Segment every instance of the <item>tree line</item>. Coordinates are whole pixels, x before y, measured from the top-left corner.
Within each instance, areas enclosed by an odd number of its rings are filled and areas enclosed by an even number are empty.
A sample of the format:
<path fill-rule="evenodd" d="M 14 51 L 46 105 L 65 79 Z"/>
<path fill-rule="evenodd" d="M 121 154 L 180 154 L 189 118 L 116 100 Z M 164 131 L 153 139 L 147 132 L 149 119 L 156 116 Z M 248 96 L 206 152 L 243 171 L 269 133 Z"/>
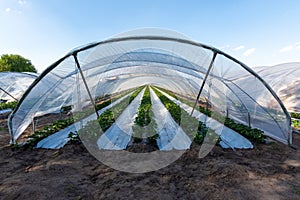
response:
<path fill-rule="evenodd" d="M 0 58 L 0 72 L 10 71 L 11 72 L 32 72 L 36 73 L 37 71 L 33 64 L 32 65 L 31 61 L 19 55 L 15 54 L 2 54 Z"/>

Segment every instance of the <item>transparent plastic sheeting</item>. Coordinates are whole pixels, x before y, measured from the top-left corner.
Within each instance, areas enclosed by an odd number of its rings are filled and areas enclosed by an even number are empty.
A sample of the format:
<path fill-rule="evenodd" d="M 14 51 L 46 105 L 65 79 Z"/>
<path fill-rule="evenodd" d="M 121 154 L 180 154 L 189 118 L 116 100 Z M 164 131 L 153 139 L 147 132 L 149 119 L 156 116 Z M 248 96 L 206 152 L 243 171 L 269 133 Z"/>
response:
<path fill-rule="evenodd" d="M 286 63 L 273 66 L 269 66 L 255 67 L 254 70 L 269 84 L 279 97 L 284 104 L 288 111 L 292 112 L 296 112 L 300 113 L 300 62 L 296 62 L 292 63 Z"/>
<path fill-rule="evenodd" d="M 38 75 L 34 73 L 25 72 L 21 73 L 17 72 L 0 72 L 0 100 L 10 101 L 14 101 L 19 100 L 27 89 L 37 77 Z"/>
<path fill-rule="evenodd" d="M 208 74 L 207 80 L 201 93 L 200 100 L 209 102 L 214 107 L 215 111 L 223 115 L 227 115 L 231 118 L 241 123 L 264 130 L 265 134 L 286 144 L 291 143 L 291 136 L 290 117 L 282 103 L 275 93 L 254 71 L 230 56 L 216 49 L 187 39 L 178 33 L 167 31 L 160 31 L 160 35 L 156 32 L 135 30 L 129 33 L 120 35 L 110 39 L 75 49 L 45 70 L 38 79 L 29 89 L 24 99 L 19 102 L 18 106 L 9 118 L 9 125 L 12 144 L 16 141 L 35 117 L 58 111 L 64 106 L 71 105 L 74 112 L 91 103 L 84 83 L 85 79 L 93 99 L 107 95 L 111 95 L 146 84 L 160 87 L 195 101 L 206 74 Z M 79 72 L 79 66 L 82 71 L 82 76 Z"/>

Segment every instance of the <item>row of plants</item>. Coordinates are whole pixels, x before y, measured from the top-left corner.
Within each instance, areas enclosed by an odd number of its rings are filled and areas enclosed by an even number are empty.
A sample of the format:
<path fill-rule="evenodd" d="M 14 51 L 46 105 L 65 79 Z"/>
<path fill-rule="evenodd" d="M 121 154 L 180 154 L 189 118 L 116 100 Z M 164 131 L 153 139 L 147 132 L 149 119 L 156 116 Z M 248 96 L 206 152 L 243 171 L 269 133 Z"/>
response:
<path fill-rule="evenodd" d="M 174 121 L 180 125 L 181 117 L 181 110 L 180 106 L 179 106 L 175 103 L 160 92 L 157 89 L 153 88 L 153 90 L 154 90 L 156 94 L 164 105 L 171 115 L 173 117 Z"/>
<path fill-rule="evenodd" d="M 91 108 L 88 108 L 90 109 L 87 109 L 83 112 L 76 113 L 70 117 L 65 119 L 61 119 L 36 131 L 32 135 L 28 136 L 29 139 L 26 145 L 31 146 L 35 146 L 38 142 L 47 137 L 69 126 L 77 121 L 86 117 L 94 112 L 93 110 L 95 109 Z M 103 103 L 96 105 L 97 111 L 111 104 L 111 100 L 109 98 L 108 100 L 103 102 Z M 79 137 L 75 135 L 77 134 L 75 133 L 71 133 L 70 132 L 69 137 L 73 143 L 75 140 L 79 140 Z M 64 106 L 66 107 L 62 107 L 63 111 L 67 111 L 71 110 L 71 106 Z"/>
<path fill-rule="evenodd" d="M 292 119 L 292 127 L 296 128 L 300 128 L 300 121 L 298 120 Z"/>
<path fill-rule="evenodd" d="M 38 142 L 47 137 L 55 133 L 60 130 L 61 130 L 70 125 L 74 123 L 74 119 L 73 118 L 69 118 L 64 120 L 59 120 L 50 125 L 45 126 L 41 129 L 40 130 L 36 130 L 35 133 L 29 136 L 28 135 L 29 140 L 26 144 L 26 145 L 31 146 L 35 146 Z"/>
<path fill-rule="evenodd" d="M 184 132 L 188 134 L 189 136 L 194 138 L 195 143 L 202 144 L 205 137 L 209 134 L 211 139 L 212 137 L 217 142 L 219 137 L 216 132 L 206 126 L 205 123 L 202 122 L 193 117 L 187 112 L 171 100 L 154 88 L 153 88 L 156 93 L 162 102 L 170 113 L 174 120 L 180 125 Z M 176 99 L 180 99 L 178 97 L 173 94 L 172 93 L 172 97 Z M 169 94 L 171 97 L 170 92 L 166 94 Z M 177 122 L 182 122 L 180 123 Z"/>
<path fill-rule="evenodd" d="M 300 119 L 300 113 L 296 113 L 292 112 L 290 113 L 292 118 Z"/>
<path fill-rule="evenodd" d="M 151 121 L 151 119 L 149 113 L 151 109 L 152 105 L 151 103 L 150 92 L 149 88 L 148 86 L 145 90 L 140 106 L 138 110 L 138 114 L 136 118 L 135 119 L 135 123 L 143 127 L 148 125 Z"/>
<path fill-rule="evenodd" d="M 292 118 L 295 118 L 293 119 L 292 120 L 292 127 L 297 128 L 295 129 L 300 129 L 300 113 L 296 113 L 292 112 L 290 114 Z"/>
<path fill-rule="evenodd" d="M 136 93 L 130 96 L 129 96 L 124 99 L 119 103 L 111 108 L 102 113 L 97 120 L 92 120 L 88 122 L 87 123 L 82 129 L 78 130 L 78 135 L 84 135 L 85 140 L 86 139 L 90 139 L 95 140 L 95 139 L 100 137 L 102 133 L 103 133 L 108 130 L 115 121 L 121 114 L 123 111 L 130 103 L 128 103 L 131 98 L 132 100 L 132 96 L 136 97 L 141 91 L 142 88 L 138 88 L 134 93 Z M 100 125 L 101 130 L 97 128 Z M 71 134 L 70 137 L 74 137 Z"/>
<path fill-rule="evenodd" d="M 147 138 L 147 142 L 151 144 L 156 145 L 156 141 L 158 137 L 158 135 L 155 128 L 156 124 L 154 120 L 150 120 L 154 117 L 152 110 L 151 111 L 152 105 L 151 100 L 149 87 L 148 86 L 145 90 L 137 115 L 135 119 L 135 124 L 133 127 L 133 139 L 135 143 L 139 143 L 141 142 L 143 138 Z"/>
<path fill-rule="evenodd" d="M 17 105 L 18 102 L 16 101 L 12 101 L 14 102 L 1 102 L 0 105 L 0 110 L 9 109 L 9 108 L 13 110 Z"/>
<path fill-rule="evenodd" d="M 245 137 L 251 140 L 252 141 L 260 143 L 264 143 L 266 138 L 266 136 L 262 133 L 264 133 L 263 131 L 255 128 L 252 128 L 248 126 L 238 123 L 237 123 L 233 120 L 229 118 L 226 118 L 225 121 L 224 125 L 235 131 L 239 133 Z"/>

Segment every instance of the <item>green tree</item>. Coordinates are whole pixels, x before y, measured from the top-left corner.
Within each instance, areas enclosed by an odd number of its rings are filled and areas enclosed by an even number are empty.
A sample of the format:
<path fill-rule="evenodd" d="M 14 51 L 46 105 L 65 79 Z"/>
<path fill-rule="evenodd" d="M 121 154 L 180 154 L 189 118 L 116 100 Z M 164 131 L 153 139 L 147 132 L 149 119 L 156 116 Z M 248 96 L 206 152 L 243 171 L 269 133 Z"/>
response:
<path fill-rule="evenodd" d="M 31 62 L 31 61 L 19 55 L 13 54 L 3 54 L 0 59 L 0 72 L 6 71 L 17 72 L 37 72 L 37 71 Z"/>

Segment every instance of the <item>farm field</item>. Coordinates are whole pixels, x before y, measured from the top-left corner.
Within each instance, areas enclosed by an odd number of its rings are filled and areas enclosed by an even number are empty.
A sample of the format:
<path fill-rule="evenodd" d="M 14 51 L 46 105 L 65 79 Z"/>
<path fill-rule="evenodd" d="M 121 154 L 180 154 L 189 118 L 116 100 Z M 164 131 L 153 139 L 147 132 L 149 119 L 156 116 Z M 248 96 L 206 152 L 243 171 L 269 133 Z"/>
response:
<path fill-rule="evenodd" d="M 216 145 L 209 155 L 202 159 L 198 158 L 199 145 L 193 143 L 191 148 L 178 160 L 167 167 L 154 172 L 139 174 L 126 173 L 112 169 L 102 164 L 91 155 L 82 144 L 70 144 L 58 150 L 54 150 L 22 148 L 14 150 L 6 145 L 9 140 L 9 136 L 5 125 L 7 120 L 1 120 L 0 155 L 0 199 L 32 199 L 33 195 L 36 199 L 47 199 L 51 198 L 60 199 L 127 199 L 131 197 L 154 199 L 160 198 L 171 199 L 180 199 L 184 198 L 195 199 L 203 198 L 226 199 L 245 199 L 245 197 L 252 199 L 299 199 L 300 193 L 300 139 L 299 135 L 294 135 L 294 144 L 297 150 L 280 143 L 264 144 L 259 144 L 252 150 L 225 150 Z"/>
<path fill-rule="evenodd" d="M 42 149 L 37 149 L 29 147 L 21 147 L 15 148 L 8 146 L 9 138 L 7 119 L 2 119 L 0 131 L 0 181 L 0 199 L 31 199 L 33 195 L 38 199 L 117 199 L 140 198 L 155 199 L 159 198 L 174 199 L 201 199 L 205 198 L 214 199 L 261 199 L 300 199 L 300 135 L 294 134 L 294 149 L 278 142 L 272 142 L 268 144 L 254 143 L 254 150 L 223 149 L 219 146 L 215 146 L 207 156 L 201 159 L 197 157 L 201 146 L 194 141 L 189 149 L 176 161 L 170 165 L 157 171 L 140 174 L 135 174 L 118 171 L 104 165 L 91 155 L 81 143 L 69 144 L 58 150 Z M 144 114 L 154 105 L 148 98 L 154 95 L 153 89 L 147 88 L 146 94 L 140 94 L 142 108 L 139 109 L 139 113 L 135 119 L 135 124 L 148 124 L 149 118 L 153 118 L 155 114 Z M 136 152 L 157 150 L 155 144 L 136 139 L 126 150 Z M 160 96 L 164 105 L 175 106 L 169 101 Z M 150 129 L 156 128 L 158 121 Z M 163 95 L 159 92 L 155 90 L 157 95 Z M 139 90 L 133 97 L 138 96 Z M 110 109 L 117 109 L 117 105 Z M 173 117 L 176 122 L 175 113 Z M 111 125 L 106 127 L 107 131 Z M 156 136 L 153 140 L 160 138 Z M 185 112 L 182 108 L 180 112 Z"/>

